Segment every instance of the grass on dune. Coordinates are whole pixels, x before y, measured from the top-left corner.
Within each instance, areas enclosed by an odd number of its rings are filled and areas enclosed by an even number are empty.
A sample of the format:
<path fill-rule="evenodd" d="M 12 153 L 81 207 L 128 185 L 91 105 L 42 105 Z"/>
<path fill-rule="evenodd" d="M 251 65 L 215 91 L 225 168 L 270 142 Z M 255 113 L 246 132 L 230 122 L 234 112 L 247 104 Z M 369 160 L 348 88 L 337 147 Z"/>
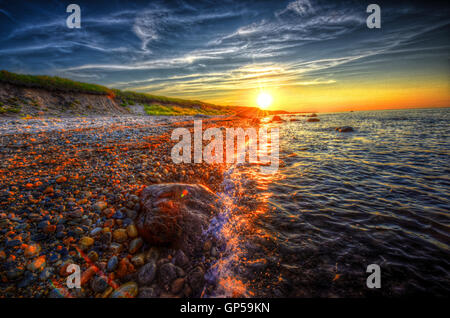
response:
<path fill-rule="evenodd" d="M 79 82 L 64 78 L 41 75 L 28 75 L 12 73 L 4 70 L 0 71 L 0 82 L 4 82 L 27 87 L 47 89 L 48 90 L 55 91 L 74 92 L 96 94 L 102 94 L 107 95 L 112 92 L 109 88 L 99 85 Z"/>
<path fill-rule="evenodd" d="M 220 106 L 195 100 L 189 100 L 155 95 L 130 91 L 124 91 L 116 89 L 111 89 L 107 87 L 95 84 L 79 82 L 64 78 L 54 76 L 18 74 L 2 70 L 0 73 L 0 82 L 12 84 L 25 87 L 47 89 L 45 90 L 73 93 L 81 93 L 107 95 L 116 100 L 118 104 L 125 108 L 137 104 L 145 105 L 145 110 L 148 115 L 186 115 L 205 114 L 212 115 L 227 114 L 232 112 L 232 107 L 228 107 Z M 0 110 L 0 114 L 10 110 L 3 107 Z"/>
<path fill-rule="evenodd" d="M 214 115 L 218 115 L 226 113 L 220 110 L 203 108 L 198 109 L 194 108 L 182 107 L 173 105 L 169 105 L 151 104 L 152 105 L 145 104 L 144 107 L 146 114 L 151 115 L 179 116 L 184 115 L 194 115 L 199 114 Z"/>

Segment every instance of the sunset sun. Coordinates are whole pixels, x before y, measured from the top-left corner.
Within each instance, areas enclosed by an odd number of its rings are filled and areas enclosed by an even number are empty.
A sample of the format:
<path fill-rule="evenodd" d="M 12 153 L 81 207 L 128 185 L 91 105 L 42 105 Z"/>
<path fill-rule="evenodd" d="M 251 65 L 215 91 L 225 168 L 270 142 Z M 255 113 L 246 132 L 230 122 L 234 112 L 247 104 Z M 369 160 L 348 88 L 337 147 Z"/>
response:
<path fill-rule="evenodd" d="M 258 106 L 262 109 L 267 109 L 271 104 L 273 99 L 272 96 L 264 92 L 262 92 L 258 95 L 257 100 L 257 102 Z"/>

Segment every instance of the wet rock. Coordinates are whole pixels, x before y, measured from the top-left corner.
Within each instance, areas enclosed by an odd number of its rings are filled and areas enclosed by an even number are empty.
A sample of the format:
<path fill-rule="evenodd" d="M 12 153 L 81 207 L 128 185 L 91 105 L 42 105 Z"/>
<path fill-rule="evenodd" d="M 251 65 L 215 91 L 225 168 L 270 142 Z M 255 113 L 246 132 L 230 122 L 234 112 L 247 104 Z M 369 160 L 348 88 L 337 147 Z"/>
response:
<path fill-rule="evenodd" d="M 193 255 L 194 251 L 202 248 L 203 236 L 203 232 L 208 228 L 210 218 L 219 211 L 219 201 L 217 196 L 210 190 L 203 185 L 195 184 L 197 185 L 174 183 L 162 184 L 152 185 L 144 189 L 141 195 L 142 209 L 137 219 L 136 224 L 139 234 L 148 242 L 152 244 L 166 244 L 171 243 L 181 249 L 188 255 Z"/>
<path fill-rule="evenodd" d="M 305 121 L 310 122 L 318 122 L 321 120 L 318 118 L 309 118 Z"/>
<path fill-rule="evenodd" d="M 337 127 L 335 130 L 339 132 L 352 132 L 355 130 L 352 127 L 348 126 L 345 126 L 341 127 Z"/>
<path fill-rule="evenodd" d="M 142 267 L 141 268 L 138 273 L 138 282 L 143 285 L 148 285 L 154 280 L 156 273 L 156 264 L 152 261 L 149 262 Z"/>
<path fill-rule="evenodd" d="M 272 123 L 275 122 L 283 122 L 282 118 L 280 116 L 276 115 L 272 117 L 271 121 Z"/>
<path fill-rule="evenodd" d="M 138 293 L 138 285 L 134 282 L 129 282 L 127 283 L 122 285 L 117 289 L 110 295 L 110 298 L 135 298 Z"/>

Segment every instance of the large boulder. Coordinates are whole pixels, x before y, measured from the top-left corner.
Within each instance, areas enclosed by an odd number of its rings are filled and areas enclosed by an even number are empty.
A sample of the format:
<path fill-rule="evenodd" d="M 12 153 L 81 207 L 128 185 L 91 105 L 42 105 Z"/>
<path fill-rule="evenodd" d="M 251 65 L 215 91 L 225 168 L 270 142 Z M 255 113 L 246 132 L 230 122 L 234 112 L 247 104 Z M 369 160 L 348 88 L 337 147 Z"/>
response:
<path fill-rule="evenodd" d="M 153 245 L 169 245 L 182 250 L 188 255 L 193 255 L 203 247 L 204 235 L 210 224 L 210 219 L 219 212 L 220 206 L 219 197 L 206 187 L 199 184 L 166 183 L 168 184 L 157 184 L 146 187 L 142 192 L 140 197 L 141 203 L 141 211 L 137 218 L 136 223 L 139 234 L 149 243 Z"/>

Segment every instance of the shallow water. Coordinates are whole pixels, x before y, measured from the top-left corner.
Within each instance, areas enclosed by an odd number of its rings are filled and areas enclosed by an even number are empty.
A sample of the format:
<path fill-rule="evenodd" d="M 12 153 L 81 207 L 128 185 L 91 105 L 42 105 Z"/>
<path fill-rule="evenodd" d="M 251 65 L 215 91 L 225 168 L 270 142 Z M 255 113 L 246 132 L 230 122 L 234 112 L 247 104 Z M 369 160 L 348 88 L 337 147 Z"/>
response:
<path fill-rule="evenodd" d="M 225 177 L 225 197 L 236 212 L 228 213 L 222 234 L 228 242 L 227 250 L 228 262 L 222 261 L 218 275 L 225 281 L 231 277 L 239 277 L 239 283 L 230 284 L 237 287 L 241 281 L 246 285 L 247 295 L 305 297 L 365 296 L 376 295 L 396 296 L 421 294 L 448 295 L 450 288 L 449 226 L 450 162 L 450 109 L 401 110 L 319 114 L 320 122 L 310 123 L 298 115 L 284 118 L 300 120 L 276 125 L 280 128 L 280 158 L 284 163 L 276 175 L 268 177 L 260 174 L 256 167 L 233 167 Z M 369 264 L 378 264 L 381 268 L 381 288 L 373 290 L 366 287 L 366 269 Z M 352 126 L 356 131 L 348 133 L 335 132 L 335 127 Z"/>

